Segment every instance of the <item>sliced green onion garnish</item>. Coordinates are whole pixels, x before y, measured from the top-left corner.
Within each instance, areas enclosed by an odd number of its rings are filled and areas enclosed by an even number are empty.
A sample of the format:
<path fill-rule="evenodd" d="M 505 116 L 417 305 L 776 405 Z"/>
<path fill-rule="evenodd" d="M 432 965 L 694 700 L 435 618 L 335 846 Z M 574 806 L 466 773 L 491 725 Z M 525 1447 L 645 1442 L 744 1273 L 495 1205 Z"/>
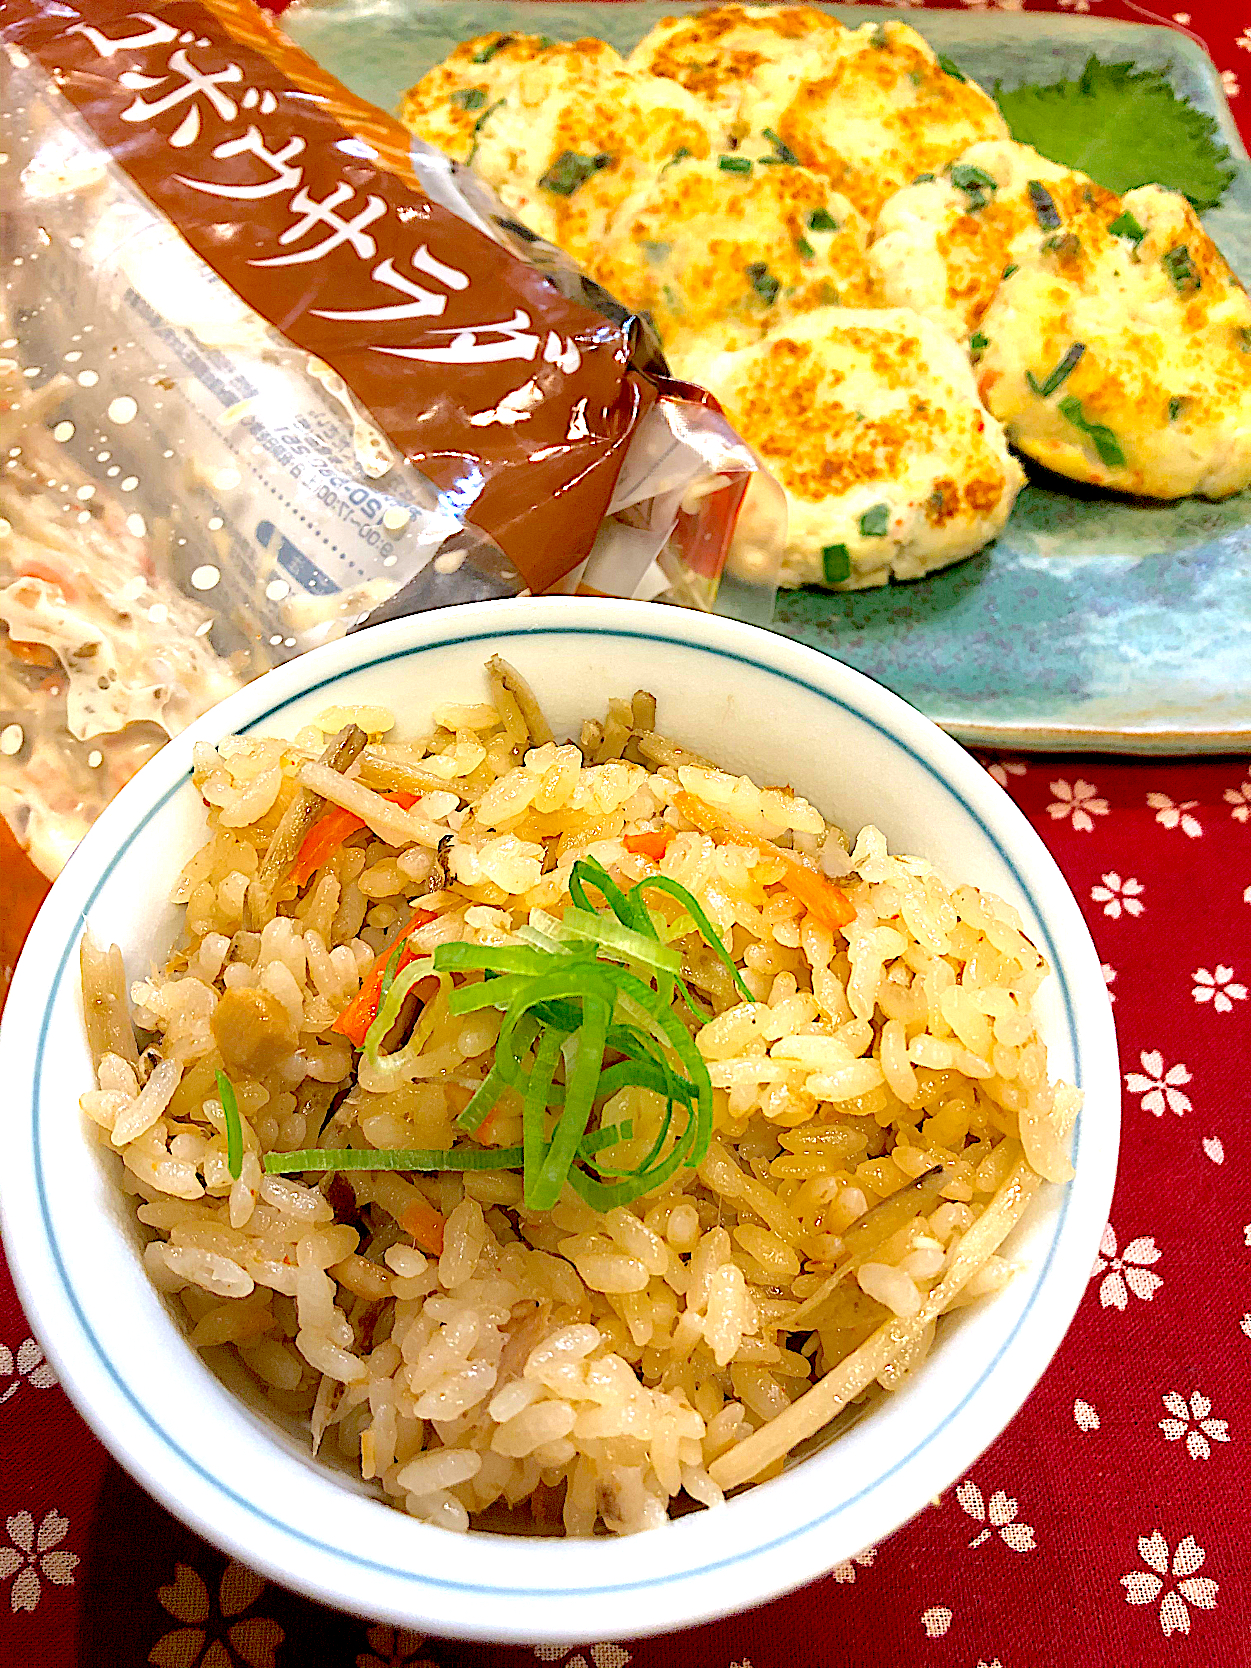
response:
<path fill-rule="evenodd" d="M 386 992 L 381 998 L 376 1016 L 366 1033 L 362 1051 L 372 1066 L 377 1064 L 381 1047 L 386 1037 L 399 1018 L 405 999 L 417 983 L 433 971 L 433 963 L 429 957 L 414 961 L 398 972 L 391 971 L 393 962 L 397 962 L 397 955 L 394 951 L 386 966 L 392 977 L 388 983 L 385 971 L 381 989 Z M 397 944 L 396 951 L 401 951 L 403 946 Z"/>
<path fill-rule="evenodd" d="M 1032 372 L 1026 371 L 1026 380 L 1034 393 L 1043 399 L 1049 398 L 1064 383 L 1080 361 L 1086 351 L 1084 343 L 1073 343 L 1041 383 L 1034 376 Z"/>
<path fill-rule="evenodd" d="M 420 1171 L 424 1172 L 511 1169 L 520 1167 L 523 1155 L 521 1146 L 503 1148 L 405 1149 L 316 1148 L 270 1153 L 264 1158 L 264 1169 L 271 1174 L 298 1173 L 309 1171 Z"/>
<path fill-rule="evenodd" d="M 323 1170 L 521 1170 L 526 1209 L 551 1210 L 566 1184 L 598 1210 L 628 1202 L 661 1186 L 681 1165 L 696 1166 L 706 1153 L 712 1130 L 712 1090 L 708 1069 L 673 1003 L 676 993 L 704 1020 L 680 974 L 683 959 L 667 940 L 697 930 L 749 1002 L 753 998 L 720 935 L 691 891 L 664 875 L 650 875 L 625 891 L 596 859 L 576 861 L 569 878 L 571 906 L 560 919 L 537 912 L 522 941 L 498 946 L 452 942 L 406 967 L 389 960 L 378 1014 L 366 1038 L 365 1053 L 374 1062 L 410 991 L 425 976 L 482 975 L 450 988 L 437 1001 L 453 1017 L 493 1008 L 503 1015 L 491 1069 L 455 1122 L 470 1135 L 486 1121 L 507 1089 L 521 1097 L 523 1142 L 513 1147 L 386 1150 L 315 1148 L 267 1155 L 264 1166 L 271 1174 Z M 603 1154 L 633 1137 L 633 1120 L 596 1127 L 597 1111 L 628 1087 L 650 1091 L 665 1103 L 659 1126 L 643 1157 L 628 1165 L 612 1164 Z M 672 925 L 652 917 L 644 895 L 648 887 L 674 897 L 684 912 Z M 405 1049 L 418 1052 L 436 1004 L 431 1002 Z M 591 905 L 593 892 L 609 907 L 606 914 Z"/>
<path fill-rule="evenodd" d="M 798 165 L 799 159 L 797 155 L 780 137 L 772 128 L 767 127 L 762 130 L 764 138 L 768 139 L 773 147 L 775 159 L 779 162 L 790 165 Z"/>
<path fill-rule="evenodd" d="M 452 101 L 465 111 L 470 112 L 481 109 L 486 101 L 486 94 L 484 89 L 480 87 L 469 87 L 459 89 L 452 94 Z"/>
<path fill-rule="evenodd" d="M 859 517 L 860 534 L 865 537 L 885 537 L 888 531 L 889 519 L 889 504 L 879 502 Z"/>
<path fill-rule="evenodd" d="M 770 273 L 766 264 L 762 262 L 753 262 L 748 264 L 744 270 L 756 295 L 769 307 L 774 304 L 781 289 L 781 281 Z"/>
<path fill-rule="evenodd" d="M 969 342 L 970 356 L 974 364 L 978 363 L 990 341 L 982 332 L 978 331 L 971 336 Z"/>
<path fill-rule="evenodd" d="M 227 1076 L 219 1070 L 216 1074 L 217 1085 L 225 1122 L 227 1141 L 227 1164 L 230 1175 L 235 1180 L 240 1179 L 243 1154 L 243 1141 L 242 1126 L 235 1089 Z"/>
<path fill-rule="evenodd" d="M 574 908 L 565 915 L 563 926 L 571 936 L 599 945 L 602 949 L 631 961 L 641 962 L 660 971 L 680 974 L 682 962 L 678 952 L 660 944 L 655 937 L 636 932 L 613 920 Z"/>
<path fill-rule="evenodd" d="M 1124 210 L 1109 224 L 1109 231 L 1112 236 L 1129 238 L 1137 248 L 1146 235 L 1146 231 L 1128 210 Z"/>
<path fill-rule="evenodd" d="M 801 235 L 794 239 L 794 245 L 802 260 L 809 261 L 815 259 L 815 250 L 808 240 Z"/>
<path fill-rule="evenodd" d="M 750 174 L 752 170 L 752 159 L 731 155 L 721 155 L 718 159 L 718 166 L 721 171 L 744 175 Z"/>
<path fill-rule="evenodd" d="M 658 890 L 676 898 L 690 914 L 706 943 L 731 974 L 736 986 L 747 1001 L 755 1000 L 719 935 L 696 898 L 679 882 L 663 875 L 652 875 L 638 882 L 632 892 L 639 895 L 646 889 Z"/>
<path fill-rule="evenodd" d="M 1054 231 L 1062 225 L 1061 218 L 1051 195 L 1039 180 L 1030 180 L 1027 186 L 1028 192 L 1038 225 L 1045 231 Z"/>
<path fill-rule="evenodd" d="M 1080 400 L 1071 394 L 1058 402 L 1058 410 L 1065 419 L 1089 438 L 1102 462 L 1109 468 L 1126 468 L 1126 461 L 1123 451 L 1112 430 L 1104 425 L 1087 421 Z"/>
<path fill-rule="evenodd" d="M 812 211 L 808 217 L 807 225 L 809 229 L 824 232 L 837 232 L 839 228 L 839 223 L 825 208 Z"/>
<path fill-rule="evenodd" d="M 592 155 L 565 150 L 559 154 L 552 164 L 538 180 L 539 187 L 559 196 L 570 197 L 582 185 L 596 173 L 609 165 L 613 159 L 610 154 L 603 152 Z"/>
<path fill-rule="evenodd" d="M 1161 258 L 1161 262 L 1169 276 L 1177 292 L 1184 295 L 1194 292 L 1201 288 L 1201 277 L 1193 262 L 1188 247 L 1184 244 L 1179 244 L 1168 250 Z"/>
<path fill-rule="evenodd" d="M 937 61 L 944 73 L 962 82 L 968 79 L 960 69 L 949 56 L 940 54 Z"/>
<path fill-rule="evenodd" d="M 497 37 L 497 39 L 474 54 L 471 61 L 476 65 L 484 64 L 490 61 L 495 55 L 512 42 L 515 37 L 510 34 L 504 34 Z"/>
<path fill-rule="evenodd" d="M 839 583 L 849 578 L 851 573 L 851 562 L 849 550 L 846 544 L 838 543 L 822 547 L 823 580 L 828 584 Z"/>

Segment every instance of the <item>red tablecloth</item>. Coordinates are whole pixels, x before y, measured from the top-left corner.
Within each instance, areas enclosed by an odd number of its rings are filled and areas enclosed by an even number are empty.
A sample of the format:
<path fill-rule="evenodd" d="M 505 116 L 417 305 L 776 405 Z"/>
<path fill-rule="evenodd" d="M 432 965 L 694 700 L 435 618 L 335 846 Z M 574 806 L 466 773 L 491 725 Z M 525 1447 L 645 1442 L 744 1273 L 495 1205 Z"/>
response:
<path fill-rule="evenodd" d="M 535 1650 L 464 1646 L 326 1612 L 230 1562 L 157 1507 L 96 1443 L 62 1393 L 0 1269 L 0 1668 L 321 1668 L 521 1667 L 537 1660 L 578 1668 L 1033 1668 L 1063 1660 L 1079 1668 L 1240 1668 L 1251 1663 L 1251 1470 L 1251 1130 L 1251 762 L 1149 762 L 1035 757 L 987 762 L 1050 845 L 1088 917 L 1116 1005 L 1125 1086 L 1122 1161 L 1114 1207 L 1078 1318 L 1055 1361 L 1013 1424 L 958 1485 L 911 1524 L 806 1589 L 762 1609 L 668 1639 Z M 1158 14 L 1127 0 L 1059 0 L 1060 9 L 1183 26 L 1206 40 L 1240 117 L 1239 74 L 1251 50 L 1251 8 L 1200 0 L 1193 13 Z"/>

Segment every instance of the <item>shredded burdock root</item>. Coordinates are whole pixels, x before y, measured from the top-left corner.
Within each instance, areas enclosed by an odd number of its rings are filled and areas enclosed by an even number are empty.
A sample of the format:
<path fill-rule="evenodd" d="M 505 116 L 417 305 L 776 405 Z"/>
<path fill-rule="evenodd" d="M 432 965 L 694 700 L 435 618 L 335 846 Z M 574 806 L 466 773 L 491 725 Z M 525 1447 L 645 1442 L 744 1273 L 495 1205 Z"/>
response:
<path fill-rule="evenodd" d="M 267 849 L 258 874 L 248 894 L 252 925 L 259 930 L 272 916 L 272 897 L 277 886 L 290 870 L 305 837 L 325 805 L 324 796 L 302 781 L 282 815 Z M 366 746 L 368 735 L 353 722 L 343 727 L 325 747 L 319 762 L 323 770 L 340 774 L 347 771 Z"/>
<path fill-rule="evenodd" d="M 147 1048 L 136 1050 L 119 955 L 83 942 L 84 1011 L 99 1084 L 81 1104 L 124 1166 L 124 1182 L 150 1235 L 144 1265 L 186 1315 L 193 1345 L 233 1351 L 278 1411 L 306 1419 L 314 1449 L 330 1445 L 401 1510 L 445 1528 L 509 1527 L 520 1512 L 543 1531 L 632 1533 L 775 1472 L 805 1444 L 920 1367 L 947 1310 L 994 1296 L 1014 1272 L 1001 1247 L 1043 1177 L 1063 1183 L 1077 1092 L 1050 1079 L 1033 1003 L 1048 969 L 1010 907 L 968 885 L 951 885 L 865 827 L 853 842 L 789 787 L 758 787 L 658 732 L 655 698 L 639 690 L 559 743 L 517 669 L 493 659 L 486 673 L 491 702 L 437 705 L 430 733 L 409 741 L 382 709 L 333 709 L 293 739 L 229 738 L 194 760 L 210 833 L 176 884 L 186 929 L 165 968 L 131 987 Z"/>

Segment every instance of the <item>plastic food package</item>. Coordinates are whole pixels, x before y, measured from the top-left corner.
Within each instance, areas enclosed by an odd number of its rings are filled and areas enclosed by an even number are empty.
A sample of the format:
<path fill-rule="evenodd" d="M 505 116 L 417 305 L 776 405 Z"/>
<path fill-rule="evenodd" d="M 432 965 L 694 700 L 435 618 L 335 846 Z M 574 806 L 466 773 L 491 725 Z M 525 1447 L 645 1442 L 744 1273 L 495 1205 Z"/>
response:
<path fill-rule="evenodd" d="M 784 532 L 783 494 L 704 395 L 669 380 L 648 329 L 510 218 L 481 183 L 330 79 L 247 0 L 178 0 L 148 13 L 111 0 L 8 0 L 0 17 L 0 810 L 42 871 L 54 875 L 97 813 L 149 754 L 212 703 L 274 664 L 371 621 L 457 602 L 557 589 L 646 597 L 768 619 Z"/>

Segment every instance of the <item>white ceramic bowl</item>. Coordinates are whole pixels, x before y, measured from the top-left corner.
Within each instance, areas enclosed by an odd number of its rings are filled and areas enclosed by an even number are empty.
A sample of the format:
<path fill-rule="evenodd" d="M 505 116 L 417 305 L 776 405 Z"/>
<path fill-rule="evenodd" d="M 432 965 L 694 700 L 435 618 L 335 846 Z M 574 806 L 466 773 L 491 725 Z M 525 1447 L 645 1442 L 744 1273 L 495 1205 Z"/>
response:
<path fill-rule="evenodd" d="M 1119 1081 L 1113 1024 L 1099 962 L 1073 897 L 1037 835 L 979 764 L 922 716 L 854 671 L 775 635 L 720 619 L 635 603 L 554 599 L 477 604 L 386 624 L 311 653 L 249 685 L 160 752 L 110 806 L 74 854 L 37 920 L 13 983 L 0 1039 L 6 1137 L 1 1199 L 7 1253 L 30 1319 L 74 1402 L 110 1450 L 168 1508 L 243 1561 L 327 1604 L 441 1634 L 536 1643 L 620 1638 L 667 1630 L 758 1603 L 807 1581 L 895 1529 L 959 1476 L 1011 1419 L 1059 1345 L 1081 1295 L 1108 1211 L 1117 1150 Z M 77 948 L 84 919 L 99 939 L 121 943 L 132 978 L 163 957 L 177 929 L 177 912 L 162 900 L 202 830 L 202 806 L 188 779 L 193 742 L 234 732 L 291 733 L 331 703 L 384 702 L 420 733 L 436 700 L 483 698 L 482 660 L 499 650 L 533 682 L 558 733 L 639 686 L 657 693 L 662 728 L 695 749 L 766 782 L 789 782 L 843 825 L 878 824 L 894 849 L 928 856 L 947 874 L 991 888 L 1014 903 L 1055 971 L 1041 1002 L 1052 1067 L 1087 1094 L 1073 1144 L 1078 1176 L 1068 1189 L 1045 1188 L 1009 1244 L 1022 1269 L 1002 1295 L 950 1318 L 923 1370 L 830 1446 L 722 1507 L 631 1538 L 568 1543 L 491 1535 L 457 1536 L 413 1521 L 309 1457 L 300 1442 L 226 1389 L 194 1352 L 140 1266 L 136 1229 L 77 1107 L 92 1078 L 77 981 Z"/>

